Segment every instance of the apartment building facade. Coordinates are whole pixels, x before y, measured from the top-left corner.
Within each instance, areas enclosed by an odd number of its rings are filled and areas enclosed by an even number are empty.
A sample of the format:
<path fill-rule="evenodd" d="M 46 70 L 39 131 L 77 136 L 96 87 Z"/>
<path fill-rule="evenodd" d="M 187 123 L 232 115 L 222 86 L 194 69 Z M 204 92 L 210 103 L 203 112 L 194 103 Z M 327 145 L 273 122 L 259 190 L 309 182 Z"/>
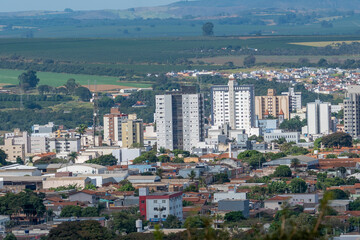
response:
<path fill-rule="evenodd" d="M 212 86 L 211 89 L 212 108 L 211 115 L 212 125 L 215 126 L 220 127 L 227 123 L 228 123 L 231 129 L 242 129 L 249 133 L 251 128 L 255 126 L 255 116 L 254 93 L 254 85 L 238 85 L 236 80 L 230 79 L 227 86 L 226 85 Z"/>
<path fill-rule="evenodd" d="M 204 125 L 204 99 L 202 94 L 196 93 L 196 87 L 182 87 L 181 91 L 177 91 L 169 92 L 164 95 L 156 95 L 156 105 L 155 120 L 156 124 L 157 146 L 158 149 L 163 148 L 172 150 L 175 149 L 180 149 L 189 151 L 199 143 L 204 141 L 205 132 Z"/>
<path fill-rule="evenodd" d="M 349 85 L 345 95 L 344 104 L 344 131 L 349 134 L 354 138 L 359 138 L 360 136 L 360 86 L 356 85 Z"/>
<path fill-rule="evenodd" d="M 285 119 L 290 119 L 290 97 L 288 96 L 276 96 L 276 92 L 275 89 L 268 89 L 267 96 L 256 96 L 255 99 L 255 112 L 259 119 L 266 119 L 268 115 L 273 115 L 271 116 L 278 118 L 282 113 Z"/>

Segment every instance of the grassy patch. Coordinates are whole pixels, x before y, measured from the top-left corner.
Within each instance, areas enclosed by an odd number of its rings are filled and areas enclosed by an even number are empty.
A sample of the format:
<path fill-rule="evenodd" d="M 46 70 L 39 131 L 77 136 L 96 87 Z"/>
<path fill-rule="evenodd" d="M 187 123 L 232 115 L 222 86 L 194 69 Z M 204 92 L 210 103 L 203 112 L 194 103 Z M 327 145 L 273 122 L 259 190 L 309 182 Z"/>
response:
<path fill-rule="evenodd" d="M 146 88 L 151 86 L 151 84 L 128 82 L 120 81 L 118 77 L 102 76 L 91 75 L 75 74 L 57 73 L 43 72 L 38 72 L 38 76 L 40 80 L 39 85 L 46 85 L 55 86 L 55 87 L 64 85 L 68 79 L 73 78 L 80 84 L 87 86 L 88 84 L 92 85 L 96 82 L 97 85 L 116 85 L 129 87 Z M 0 84 L 18 84 L 18 76 L 24 71 L 20 70 L 16 70 L 0 69 Z"/>

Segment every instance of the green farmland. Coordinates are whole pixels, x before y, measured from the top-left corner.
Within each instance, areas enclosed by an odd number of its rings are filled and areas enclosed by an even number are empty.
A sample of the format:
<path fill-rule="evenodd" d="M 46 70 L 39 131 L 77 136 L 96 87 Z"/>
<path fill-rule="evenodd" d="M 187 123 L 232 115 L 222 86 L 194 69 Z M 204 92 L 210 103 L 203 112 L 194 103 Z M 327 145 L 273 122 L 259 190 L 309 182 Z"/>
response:
<path fill-rule="evenodd" d="M 37 74 L 40 80 L 39 85 L 48 85 L 56 87 L 60 86 L 65 84 L 68 79 L 73 78 L 80 84 L 85 86 L 89 84 L 92 85 L 96 82 L 97 85 L 116 85 L 128 87 L 146 88 L 151 86 L 151 84 L 138 83 L 120 82 L 118 78 L 114 77 L 104 76 L 89 75 L 77 74 L 53 73 L 47 72 L 38 72 Z M 18 76 L 24 71 L 18 70 L 0 69 L 0 85 L 13 85 L 18 84 Z"/>

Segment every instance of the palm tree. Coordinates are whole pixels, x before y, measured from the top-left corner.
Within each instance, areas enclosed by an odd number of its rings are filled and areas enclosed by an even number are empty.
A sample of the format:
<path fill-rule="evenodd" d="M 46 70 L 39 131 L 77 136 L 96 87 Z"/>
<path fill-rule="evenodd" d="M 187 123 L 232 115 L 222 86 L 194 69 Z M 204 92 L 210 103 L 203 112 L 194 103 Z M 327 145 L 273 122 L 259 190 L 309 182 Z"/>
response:
<path fill-rule="evenodd" d="M 295 158 L 291 160 L 291 168 L 292 166 L 295 170 L 300 164 L 300 160 L 297 158 Z"/>
<path fill-rule="evenodd" d="M 156 169 L 156 174 L 155 172 L 156 176 L 160 176 L 158 177 L 162 178 L 163 169 L 159 168 Z"/>
<path fill-rule="evenodd" d="M 80 155 L 76 152 L 72 152 L 68 155 L 69 159 L 69 163 L 71 161 L 73 164 L 78 157 Z"/>
<path fill-rule="evenodd" d="M 190 170 L 192 171 L 188 174 L 188 176 L 191 180 L 193 182 L 196 177 L 196 174 L 194 170 Z"/>
<path fill-rule="evenodd" d="M 81 141 L 82 136 L 86 133 L 87 127 L 88 126 L 84 124 L 80 124 L 77 128 L 76 131 L 79 135 L 80 133 L 80 143 Z M 92 140 L 95 142 L 95 139 Z"/>

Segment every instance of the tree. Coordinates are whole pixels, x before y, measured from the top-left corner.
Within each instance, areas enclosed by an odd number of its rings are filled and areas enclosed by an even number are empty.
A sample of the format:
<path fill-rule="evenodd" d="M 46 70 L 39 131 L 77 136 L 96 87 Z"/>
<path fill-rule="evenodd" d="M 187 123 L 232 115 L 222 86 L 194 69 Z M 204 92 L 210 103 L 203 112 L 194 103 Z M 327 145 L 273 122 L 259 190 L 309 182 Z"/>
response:
<path fill-rule="evenodd" d="M 343 190 L 339 189 L 333 189 L 325 191 L 328 193 L 331 193 L 334 200 L 335 199 L 348 199 L 348 196 Z"/>
<path fill-rule="evenodd" d="M 82 208 L 80 206 L 76 206 L 68 205 L 70 206 L 65 206 L 62 210 L 60 214 L 60 217 L 81 217 L 82 213 Z"/>
<path fill-rule="evenodd" d="M 304 180 L 299 178 L 296 178 L 292 180 L 290 184 L 290 189 L 292 192 L 293 193 L 305 193 L 307 189 L 307 185 L 305 181 Z"/>
<path fill-rule="evenodd" d="M 282 129 L 289 131 L 301 131 L 302 127 L 303 127 L 307 124 L 305 119 L 301 121 L 299 116 L 297 116 L 289 120 L 285 119 L 280 125 L 279 128 Z"/>
<path fill-rule="evenodd" d="M 87 183 L 84 189 L 89 190 L 96 190 L 96 186 L 94 184 L 90 183 L 88 185 Z"/>
<path fill-rule="evenodd" d="M 131 210 L 126 210 L 119 212 L 113 213 L 112 217 L 112 221 L 110 223 L 110 228 L 114 231 L 119 230 L 121 234 L 123 232 L 128 233 L 136 232 L 137 231 L 136 226 L 136 220 L 140 219 L 141 217 L 139 213 L 138 214 L 137 209 L 129 209 Z"/>
<path fill-rule="evenodd" d="M 274 181 L 269 184 L 268 185 L 269 193 L 274 194 L 279 194 L 284 193 L 288 190 L 288 186 L 285 181 Z"/>
<path fill-rule="evenodd" d="M 66 240 L 75 239 L 102 240 L 113 240 L 115 235 L 105 227 L 101 226 L 99 222 L 94 220 L 87 220 L 89 221 L 84 221 L 64 222 L 59 225 L 55 228 L 53 228 L 50 230 L 47 240 Z M 135 225 L 135 220 L 134 223 Z"/>
<path fill-rule="evenodd" d="M 170 157 L 166 155 L 162 155 L 158 157 L 159 162 L 165 163 L 166 162 L 170 162 Z"/>
<path fill-rule="evenodd" d="M 71 79 L 73 78 L 69 79 L 68 79 L 65 85 L 64 85 L 67 90 L 69 94 L 74 94 L 76 88 L 80 87 L 79 86 L 76 82 L 75 79 Z"/>
<path fill-rule="evenodd" d="M 347 171 L 345 167 L 342 166 L 337 169 L 342 175 L 343 177 Z"/>
<path fill-rule="evenodd" d="M 162 168 L 157 168 L 156 171 L 155 175 L 160 177 L 161 178 L 162 178 L 163 170 Z"/>
<path fill-rule="evenodd" d="M 190 170 L 192 171 L 188 174 L 188 176 L 192 182 L 193 182 L 196 176 L 196 174 L 194 170 Z"/>
<path fill-rule="evenodd" d="M 81 137 L 85 134 L 87 129 L 87 125 L 85 124 L 81 124 L 76 128 L 76 132 L 81 135 L 79 136 Z"/>
<path fill-rule="evenodd" d="M 213 32 L 214 26 L 214 24 L 210 22 L 206 22 L 208 23 L 203 24 L 202 28 L 203 34 L 203 36 L 213 36 L 214 34 L 214 30 Z"/>
<path fill-rule="evenodd" d="M 224 184 L 222 183 L 230 182 L 230 180 L 227 173 L 219 173 L 214 176 L 214 181 L 219 184 Z"/>
<path fill-rule="evenodd" d="M 16 236 L 12 233 L 8 233 L 4 239 L 2 240 L 17 240 Z"/>
<path fill-rule="evenodd" d="M 295 170 L 300 164 L 300 160 L 297 158 L 295 158 L 291 160 L 291 168 L 292 166 Z"/>
<path fill-rule="evenodd" d="M 290 177 L 292 176 L 292 172 L 290 168 L 291 167 L 289 167 L 285 165 L 280 165 L 282 166 L 277 167 L 273 175 L 275 177 Z"/>
<path fill-rule="evenodd" d="M 21 87 L 23 90 L 27 90 L 33 88 L 35 88 L 40 80 L 37 76 L 35 71 L 29 70 L 28 71 L 23 73 L 18 77 L 20 89 Z"/>
<path fill-rule="evenodd" d="M 327 148 L 338 147 L 336 148 L 345 147 L 351 147 L 352 145 L 352 138 L 349 134 L 341 132 L 338 132 L 322 137 L 322 141 L 323 145 Z"/>
<path fill-rule="evenodd" d="M 22 158 L 18 156 L 16 159 L 16 163 L 19 164 L 23 165 L 24 163 L 25 162 L 21 159 Z"/>
<path fill-rule="evenodd" d="M 149 151 L 142 154 L 142 155 L 138 157 L 133 160 L 133 164 L 139 164 L 147 162 L 154 163 L 158 161 L 158 157 L 156 155 L 156 151 Z"/>
<path fill-rule="evenodd" d="M 243 63 L 244 66 L 247 67 L 251 67 L 255 65 L 256 61 L 256 59 L 254 55 L 250 55 L 246 57 L 245 56 Z"/>
<path fill-rule="evenodd" d="M 78 87 L 77 89 L 76 87 L 74 94 L 80 98 L 80 100 L 85 101 L 89 101 L 91 99 L 92 95 L 89 89 L 85 87 Z"/>
<path fill-rule="evenodd" d="M 107 154 L 109 155 L 103 155 L 97 158 L 86 161 L 86 163 L 91 163 L 100 165 L 105 166 L 111 166 L 116 165 L 118 161 L 112 154 Z"/>
<path fill-rule="evenodd" d="M 0 163 L 2 166 L 7 165 L 7 164 L 6 160 L 8 156 L 5 152 L 6 151 L 4 151 L 0 149 Z"/>
<path fill-rule="evenodd" d="M 81 217 L 97 217 L 101 214 L 99 214 L 99 209 L 95 207 L 85 207 L 87 208 L 83 208 L 81 212 Z"/>
<path fill-rule="evenodd" d="M 75 162 L 79 155 L 77 152 L 70 152 L 72 153 L 68 154 L 69 160 L 69 162 L 75 163 Z"/>
<path fill-rule="evenodd" d="M 120 192 L 131 191 L 135 191 L 135 189 L 130 181 L 126 180 L 124 180 L 120 182 L 121 187 L 118 189 Z"/>
<path fill-rule="evenodd" d="M 176 216 L 170 214 L 169 216 L 168 214 L 168 216 L 164 222 L 162 222 L 164 228 L 168 228 L 172 229 L 181 228 L 182 223 L 181 222 Z"/>
<path fill-rule="evenodd" d="M 246 219 L 243 215 L 242 211 L 232 211 L 234 212 L 229 212 L 225 214 L 224 218 L 225 222 L 240 222 L 242 220 Z"/>

